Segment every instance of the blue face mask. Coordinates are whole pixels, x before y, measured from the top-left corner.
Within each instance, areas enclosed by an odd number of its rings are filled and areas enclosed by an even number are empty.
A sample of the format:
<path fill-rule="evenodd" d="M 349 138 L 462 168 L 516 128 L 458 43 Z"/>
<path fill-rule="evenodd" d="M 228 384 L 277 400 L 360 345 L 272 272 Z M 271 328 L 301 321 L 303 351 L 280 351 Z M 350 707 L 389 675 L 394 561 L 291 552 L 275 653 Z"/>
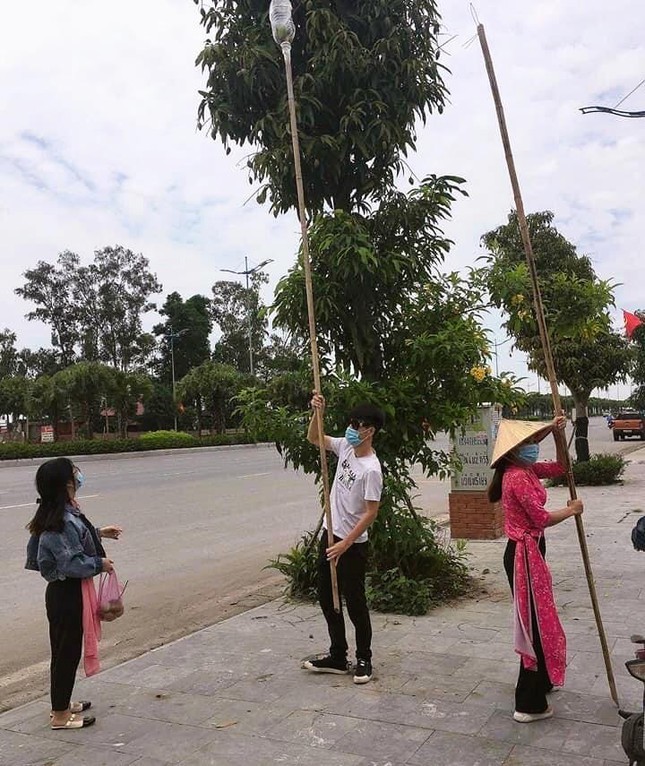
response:
<path fill-rule="evenodd" d="M 358 430 L 350 426 L 348 426 L 345 433 L 345 437 L 348 442 L 354 447 L 360 446 L 363 440 L 361 438 Z"/>
<path fill-rule="evenodd" d="M 79 470 L 75 473 L 75 481 L 76 489 L 78 490 L 82 488 L 85 482 L 85 478 L 83 473 Z"/>
<path fill-rule="evenodd" d="M 537 462 L 539 455 L 539 444 L 524 444 L 519 447 L 517 453 L 518 457 L 525 462 L 529 463 L 533 463 Z"/>

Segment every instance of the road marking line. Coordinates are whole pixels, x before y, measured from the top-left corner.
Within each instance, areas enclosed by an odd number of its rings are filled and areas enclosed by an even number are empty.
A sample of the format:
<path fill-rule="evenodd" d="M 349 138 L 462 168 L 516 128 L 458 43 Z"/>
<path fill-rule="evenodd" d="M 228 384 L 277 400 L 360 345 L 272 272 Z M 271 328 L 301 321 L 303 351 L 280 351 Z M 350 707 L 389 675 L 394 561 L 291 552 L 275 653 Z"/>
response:
<path fill-rule="evenodd" d="M 4 510 L 25 507 L 35 505 L 35 502 L 27 502 L 29 503 L 18 504 L 14 505 L 2 506 L 1 505 L 0 510 Z M 92 495 L 79 496 L 78 500 L 84 500 L 86 499 L 99 497 L 99 494 L 94 494 Z"/>
<path fill-rule="evenodd" d="M 262 472 L 264 473 L 259 473 L 244 475 L 236 477 L 236 478 L 241 479 L 252 478 L 266 476 L 271 475 L 271 472 Z"/>

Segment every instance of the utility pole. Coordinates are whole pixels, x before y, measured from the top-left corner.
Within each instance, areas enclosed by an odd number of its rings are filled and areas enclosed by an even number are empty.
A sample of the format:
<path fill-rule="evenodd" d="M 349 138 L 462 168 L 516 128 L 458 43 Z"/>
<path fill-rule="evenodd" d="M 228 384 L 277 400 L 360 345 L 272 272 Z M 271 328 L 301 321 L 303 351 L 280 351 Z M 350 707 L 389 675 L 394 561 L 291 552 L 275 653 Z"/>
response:
<path fill-rule="evenodd" d="M 249 360 L 250 374 L 254 376 L 253 345 L 253 341 L 252 334 L 253 330 L 252 311 L 252 300 L 249 282 L 249 277 L 257 272 L 267 265 L 273 262 L 273 259 L 267 259 L 251 269 L 248 268 L 248 258 L 246 255 L 244 259 L 245 265 L 245 269 L 241 271 L 237 271 L 229 269 L 220 269 L 220 271 L 234 274 L 245 277 L 245 281 L 247 297 L 248 342 Z"/>
<path fill-rule="evenodd" d="M 498 348 L 503 345 L 507 344 L 511 339 L 510 335 L 509 337 L 499 343 L 495 338 L 493 342 L 495 359 L 495 373 L 496 377 L 499 377 Z"/>
<path fill-rule="evenodd" d="M 177 432 L 178 428 L 176 393 L 175 365 L 174 356 L 174 334 L 171 326 L 170 331 L 171 366 L 172 384 L 173 410 L 174 420 L 174 431 Z"/>
<path fill-rule="evenodd" d="M 177 404 L 176 399 L 176 385 L 175 368 L 174 345 L 175 339 L 180 337 L 189 331 L 187 328 L 183 329 L 176 333 L 173 330 L 172 325 L 169 325 L 169 332 L 164 337 L 168 338 L 170 342 L 171 363 L 172 392 L 174 415 L 174 430 L 177 431 L 178 429 Z"/>
<path fill-rule="evenodd" d="M 250 375 L 254 376 L 253 353 L 252 335 L 251 300 L 249 289 L 249 280 L 248 259 L 245 255 L 245 279 L 248 303 L 247 314 L 248 328 L 249 350 L 249 363 Z"/>

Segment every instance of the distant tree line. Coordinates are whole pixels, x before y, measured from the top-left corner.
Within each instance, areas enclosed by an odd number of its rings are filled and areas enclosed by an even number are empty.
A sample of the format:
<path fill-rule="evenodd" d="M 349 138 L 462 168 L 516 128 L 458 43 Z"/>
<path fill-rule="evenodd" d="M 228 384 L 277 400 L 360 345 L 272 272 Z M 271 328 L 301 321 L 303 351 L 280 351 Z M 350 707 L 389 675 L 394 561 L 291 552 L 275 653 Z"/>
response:
<path fill-rule="evenodd" d="M 79 254 L 64 250 L 53 263 L 42 261 L 24 273 L 24 284 L 14 291 L 33 306 L 26 318 L 45 323 L 50 329 L 51 348 L 17 348 L 17 335 L 9 327 L 0 332 L 0 412 L 9 433 L 33 420 L 52 424 L 55 433 L 92 438 L 95 434 L 108 431 L 125 436 L 130 423 L 145 431 L 172 428 L 176 420 L 182 430 L 220 432 L 237 424 L 235 398 L 240 390 L 302 367 L 302 343 L 283 335 L 268 331 L 267 309 L 260 299 L 260 288 L 268 279 L 262 271 L 255 274 L 248 288 L 235 281 L 214 282 L 211 296 L 197 294 L 185 299 L 177 292 L 170 292 L 158 310 L 162 320 L 147 333 L 143 328 L 144 315 L 158 307 L 153 298 L 163 290 L 146 257 L 118 245 L 97 250 L 90 265 L 83 265 Z M 249 327 L 256 376 L 249 375 Z M 219 331 L 218 341 L 211 345 L 212 332 Z"/>

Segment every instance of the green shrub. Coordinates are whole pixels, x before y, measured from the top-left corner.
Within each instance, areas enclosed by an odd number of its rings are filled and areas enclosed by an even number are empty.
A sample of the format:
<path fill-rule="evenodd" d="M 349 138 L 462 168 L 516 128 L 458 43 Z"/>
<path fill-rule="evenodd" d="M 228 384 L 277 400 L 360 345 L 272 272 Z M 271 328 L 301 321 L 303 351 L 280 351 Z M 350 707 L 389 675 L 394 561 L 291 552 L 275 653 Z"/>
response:
<path fill-rule="evenodd" d="M 370 607 L 377 611 L 392 613 L 400 613 L 410 615 L 422 615 L 427 613 L 431 605 L 430 589 L 426 581 L 417 581 L 404 576 L 397 568 L 381 573 L 373 572 L 369 575 L 367 585 L 367 596 Z"/>
<path fill-rule="evenodd" d="M 139 438 L 140 443 L 143 445 L 142 449 L 163 449 L 187 447 L 192 447 L 200 444 L 199 439 L 185 432 L 177 431 L 160 430 L 143 433 Z"/>
<path fill-rule="evenodd" d="M 311 531 L 304 534 L 299 542 L 293 547 L 289 553 L 279 554 L 277 558 L 270 561 L 266 568 L 274 568 L 287 577 L 287 585 L 284 592 L 287 596 L 296 600 L 317 601 L 317 576 L 318 546 L 319 536 Z"/>
<path fill-rule="evenodd" d="M 174 448 L 185 448 L 256 443 L 248 434 L 219 434 L 198 438 L 184 432 L 164 431 L 144 433 L 139 438 L 110 440 L 77 440 L 38 444 L 13 442 L 9 443 L 0 443 L 0 461 L 5 460 L 40 458 L 75 455 L 112 454 Z"/>
<path fill-rule="evenodd" d="M 254 444 L 263 441 L 262 439 L 256 439 L 245 433 L 238 433 L 236 434 L 216 434 L 200 437 L 199 446 L 222 446 L 240 444 Z"/>
<path fill-rule="evenodd" d="M 115 440 L 111 441 L 93 440 L 73 440 L 41 444 L 19 443 L 12 443 L 0 444 L 0 460 L 6 460 L 28 458 L 53 457 L 70 455 L 87 455 L 137 451 L 137 440 Z"/>
<path fill-rule="evenodd" d="M 591 456 L 589 461 L 573 463 L 573 473 L 576 485 L 583 486 L 593 486 L 608 485 L 619 483 L 628 463 L 620 454 L 596 454 Z M 549 486 L 560 486 L 566 484 L 566 477 L 558 477 L 549 481 Z"/>
<path fill-rule="evenodd" d="M 435 522 L 417 514 L 415 510 L 393 500 L 391 494 L 386 494 L 378 515 L 370 530 L 370 552 L 367 577 L 367 595 L 371 607 L 378 611 L 414 615 L 425 614 L 431 607 L 449 599 L 465 595 L 471 582 L 465 560 L 464 547 L 450 545 Z M 289 553 L 280 555 L 268 565 L 278 570 L 287 578 L 286 593 L 291 598 L 312 601 L 317 599 L 317 540 L 313 541 L 313 532 L 308 532 Z M 396 495 L 396 487 L 390 479 L 385 482 Z"/>

